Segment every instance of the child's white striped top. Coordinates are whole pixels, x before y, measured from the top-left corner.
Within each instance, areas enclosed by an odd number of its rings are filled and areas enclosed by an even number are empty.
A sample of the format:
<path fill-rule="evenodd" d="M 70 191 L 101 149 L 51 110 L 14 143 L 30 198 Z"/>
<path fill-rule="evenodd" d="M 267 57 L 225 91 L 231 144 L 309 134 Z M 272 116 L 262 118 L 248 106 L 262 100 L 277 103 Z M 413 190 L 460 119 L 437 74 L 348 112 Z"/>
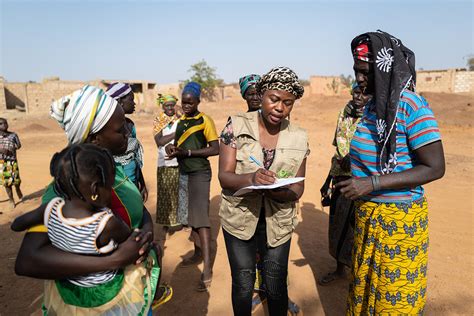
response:
<path fill-rule="evenodd" d="M 65 203 L 64 199 L 57 197 L 50 201 L 47 206 L 44 215 L 44 223 L 48 230 L 48 236 L 53 246 L 62 250 L 68 252 L 86 255 L 97 255 L 109 253 L 117 247 L 117 243 L 112 239 L 105 247 L 98 248 L 96 241 L 98 237 L 102 232 L 110 218 L 114 215 L 110 209 L 104 207 L 103 211 L 96 213 L 89 217 L 76 219 L 77 218 L 67 218 L 62 215 L 62 209 Z M 68 278 L 68 281 L 78 286 L 89 287 L 105 283 L 113 279 L 116 274 L 117 270 L 110 270 L 108 271 L 100 272 L 72 278 Z"/>

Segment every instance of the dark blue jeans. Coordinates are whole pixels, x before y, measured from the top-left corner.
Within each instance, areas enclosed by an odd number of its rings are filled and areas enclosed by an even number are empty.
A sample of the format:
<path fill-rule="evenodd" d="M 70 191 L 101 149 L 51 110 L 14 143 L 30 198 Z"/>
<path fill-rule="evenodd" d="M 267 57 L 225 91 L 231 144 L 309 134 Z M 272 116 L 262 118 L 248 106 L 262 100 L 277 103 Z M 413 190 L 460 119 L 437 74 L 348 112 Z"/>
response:
<path fill-rule="evenodd" d="M 264 214 L 264 210 L 262 210 L 254 236 L 247 241 L 236 238 L 224 230 L 223 232 L 232 275 L 232 303 L 235 316 L 250 316 L 252 307 L 252 298 L 255 280 L 256 259 L 257 249 L 263 264 L 263 269 L 262 276 L 266 292 L 269 312 L 270 316 L 282 316 L 287 315 L 288 305 L 287 276 L 289 252 L 291 239 L 278 247 L 270 247 L 267 245 L 266 224 Z"/>

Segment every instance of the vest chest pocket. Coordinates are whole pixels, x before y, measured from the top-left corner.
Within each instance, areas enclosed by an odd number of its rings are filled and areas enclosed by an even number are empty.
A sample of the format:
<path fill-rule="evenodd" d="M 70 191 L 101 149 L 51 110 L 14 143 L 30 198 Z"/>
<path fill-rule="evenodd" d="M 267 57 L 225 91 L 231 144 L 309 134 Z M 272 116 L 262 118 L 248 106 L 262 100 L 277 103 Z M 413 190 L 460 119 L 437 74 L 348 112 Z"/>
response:
<path fill-rule="evenodd" d="M 279 148 L 276 153 L 274 163 L 271 168 L 277 175 L 278 178 L 288 178 L 295 177 L 302 162 L 306 154 L 306 150 L 290 148 Z"/>
<path fill-rule="evenodd" d="M 236 155 L 236 173 L 239 174 L 249 173 L 254 172 L 259 168 L 254 162 L 250 161 L 249 157 L 252 155 L 252 151 L 250 147 L 249 146 L 245 146 L 240 149 L 237 150 Z M 254 154 L 253 156 L 258 159 L 258 156 Z"/>

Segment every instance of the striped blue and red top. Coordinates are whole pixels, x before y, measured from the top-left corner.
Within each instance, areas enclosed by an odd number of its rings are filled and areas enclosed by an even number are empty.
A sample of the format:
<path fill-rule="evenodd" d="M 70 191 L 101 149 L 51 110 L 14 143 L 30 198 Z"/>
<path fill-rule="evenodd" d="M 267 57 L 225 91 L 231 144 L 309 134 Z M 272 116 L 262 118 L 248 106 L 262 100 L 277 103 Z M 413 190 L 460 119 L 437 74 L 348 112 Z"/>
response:
<path fill-rule="evenodd" d="M 424 98 L 406 89 L 402 94 L 399 104 L 396 122 L 397 141 L 396 148 L 396 153 L 398 164 L 395 168 L 394 172 L 399 172 L 410 169 L 417 165 L 416 156 L 413 151 L 423 146 L 441 139 L 439 129 L 432 110 Z M 350 152 L 352 173 L 354 177 L 358 178 L 381 174 L 380 169 L 377 141 L 378 137 L 376 127 L 376 115 L 373 103 L 369 103 L 366 107 L 364 114 L 359 124 L 352 140 Z M 377 202 L 393 203 L 413 201 L 423 197 L 424 192 L 421 186 L 412 188 L 375 191 L 366 196 L 361 197 L 361 199 Z"/>

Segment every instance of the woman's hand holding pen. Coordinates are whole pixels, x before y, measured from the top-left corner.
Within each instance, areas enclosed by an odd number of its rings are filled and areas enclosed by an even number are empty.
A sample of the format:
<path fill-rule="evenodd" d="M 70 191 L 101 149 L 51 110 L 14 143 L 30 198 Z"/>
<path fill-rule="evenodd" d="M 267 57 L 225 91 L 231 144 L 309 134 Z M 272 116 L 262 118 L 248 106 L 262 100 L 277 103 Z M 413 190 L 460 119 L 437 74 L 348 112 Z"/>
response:
<path fill-rule="evenodd" d="M 255 164 L 260 167 L 253 175 L 252 178 L 252 184 L 255 185 L 269 185 L 275 183 L 276 179 L 276 174 L 272 171 L 265 169 L 262 163 L 257 159 L 251 155 L 250 154 L 249 159 L 249 160 Z"/>
<path fill-rule="evenodd" d="M 276 175 L 273 171 L 267 170 L 263 168 L 259 168 L 253 175 L 252 182 L 255 185 L 269 185 L 275 183 L 276 179 Z"/>

